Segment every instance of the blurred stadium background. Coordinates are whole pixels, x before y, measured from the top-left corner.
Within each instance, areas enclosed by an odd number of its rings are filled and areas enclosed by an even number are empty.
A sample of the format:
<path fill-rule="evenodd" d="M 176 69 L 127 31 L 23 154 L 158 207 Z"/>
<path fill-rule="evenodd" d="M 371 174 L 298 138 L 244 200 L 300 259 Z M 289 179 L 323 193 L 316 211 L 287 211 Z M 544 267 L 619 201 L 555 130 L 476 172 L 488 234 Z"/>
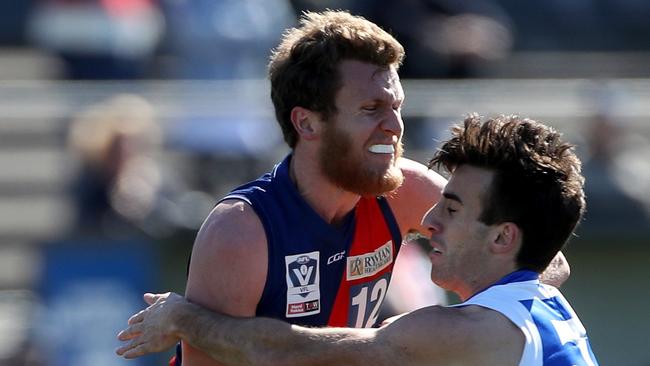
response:
<path fill-rule="evenodd" d="M 266 171 L 287 152 L 275 123 L 264 68 L 270 49 L 276 44 L 283 29 L 296 23 L 296 15 L 306 9 L 343 8 L 361 14 L 392 31 L 407 49 L 407 58 L 401 73 L 408 99 L 404 110 L 407 156 L 426 162 L 447 128 L 471 111 L 486 115 L 517 113 L 553 124 L 573 142 L 584 161 L 588 198 L 588 217 L 566 250 L 573 273 L 563 289 L 588 329 L 594 350 L 603 365 L 649 366 L 650 248 L 650 27 L 650 2 L 639 0 L 544 1 L 533 4 L 514 0 L 467 1 L 149 0 L 26 0 L 0 2 L 0 366 L 45 365 L 163 365 L 166 354 L 128 362 L 114 356 L 115 335 L 130 314 L 142 307 L 142 291 L 173 290 L 183 293 L 186 262 L 196 230 L 219 196 L 231 188 Z"/>

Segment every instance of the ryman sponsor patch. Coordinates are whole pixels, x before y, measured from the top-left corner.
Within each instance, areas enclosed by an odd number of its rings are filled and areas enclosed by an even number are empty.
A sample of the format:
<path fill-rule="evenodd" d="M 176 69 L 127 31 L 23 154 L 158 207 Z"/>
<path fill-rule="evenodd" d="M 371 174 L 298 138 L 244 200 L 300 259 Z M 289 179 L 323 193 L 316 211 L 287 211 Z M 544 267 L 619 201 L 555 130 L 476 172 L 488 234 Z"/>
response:
<path fill-rule="evenodd" d="M 373 252 L 354 256 L 347 257 L 346 278 L 349 281 L 359 279 L 371 276 L 390 265 L 393 261 L 393 248 L 392 241 L 390 240 Z"/>
<path fill-rule="evenodd" d="M 287 302 L 286 317 L 299 317 L 320 313 L 319 262 L 319 250 L 314 252 L 285 256 L 287 289 Z"/>

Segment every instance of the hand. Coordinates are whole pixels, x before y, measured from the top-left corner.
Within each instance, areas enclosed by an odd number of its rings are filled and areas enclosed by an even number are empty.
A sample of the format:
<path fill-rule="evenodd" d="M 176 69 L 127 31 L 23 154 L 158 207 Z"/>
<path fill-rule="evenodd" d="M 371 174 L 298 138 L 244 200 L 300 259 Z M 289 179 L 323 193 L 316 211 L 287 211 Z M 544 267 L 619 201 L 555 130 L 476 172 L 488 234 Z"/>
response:
<path fill-rule="evenodd" d="M 180 338 L 174 334 L 174 325 L 172 320 L 172 316 L 178 307 L 188 303 L 183 297 L 175 293 L 157 294 L 145 293 L 144 298 L 145 302 L 150 306 L 131 317 L 128 321 L 129 326 L 118 334 L 117 338 L 122 341 L 130 341 L 129 343 L 117 349 L 115 353 L 127 359 L 139 357 L 147 354 L 164 351 L 170 348 L 179 342 Z"/>

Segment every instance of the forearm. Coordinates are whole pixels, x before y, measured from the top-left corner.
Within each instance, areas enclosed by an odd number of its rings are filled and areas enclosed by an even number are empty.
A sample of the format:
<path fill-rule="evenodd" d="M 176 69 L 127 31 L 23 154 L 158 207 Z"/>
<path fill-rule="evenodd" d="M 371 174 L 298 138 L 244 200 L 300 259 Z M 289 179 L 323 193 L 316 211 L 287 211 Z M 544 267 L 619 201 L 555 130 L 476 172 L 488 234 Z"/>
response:
<path fill-rule="evenodd" d="M 270 318 L 253 318 L 247 319 L 235 318 L 214 313 L 193 304 L 188 304 L 175 314 L 174 324 L 176 329 L 175 334 L 196 348 L 208 354 L 217 361 L 234 366 L 254 365 L 258 366 L 269 365 L 330 365 L 334 364 L 359 365 L 365 364 L 369 359 L 360 356 L 363 350 L 358 347 L 365 344 L 372 350 L 369 340 L 373 338 L 374 330 L 370 329 L 318 328 L 306 328 L 296 326 Z"/>
<path fill-rule="evenodd" d="M 226 364 L 239 365 L 261 365 L 257 360 L 261 359 L 260 355 L 250 353 L 247 345 L 248 339 L 240 339 L 240 334 L 246 332 L 249 327 L 246 320 L 241 320 L 239 326 L 235 326 L 229 316 L 211 312 L 195 304 L 185 303 L 174 312 L 172 322 L 175 335 L 195 348 L 204 352 L 214 359 Z M 261 349 L 251 351 L 258 352 L 263 351 Z"/>

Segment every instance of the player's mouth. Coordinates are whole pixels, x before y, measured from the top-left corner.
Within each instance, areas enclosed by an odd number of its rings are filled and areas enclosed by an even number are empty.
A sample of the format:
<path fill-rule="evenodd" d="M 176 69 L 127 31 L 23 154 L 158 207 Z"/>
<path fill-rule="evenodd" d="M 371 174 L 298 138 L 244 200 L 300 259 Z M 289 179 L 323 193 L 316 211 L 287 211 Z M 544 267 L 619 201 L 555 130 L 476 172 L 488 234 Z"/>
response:
<path fill-rule="evenodd" d="M 436 263 L 437 260 L 443 256 L 443 252 L 440 250 L 436 248 L 433 248 L 428 254 L 429 259 L 433 262 L 431 263 Z"/>
<path fill-rule="evenodd" d="M 443 251 L 440 249 L 441 245 L 436 242 L 432 240 L 430 240 L 430 245 L 432 248 L 432 249 L 429 254 L 431 255 L 429 256 L 439 256 L 443 254 Z"/>
<path fill-rule="evenodd" d="M 380 154 L 394 154 L 395 152 L 395 146 L 392 144 L 373 144 L 375 145 L 371 145 L 368 149 L 371 153 Z"/>

